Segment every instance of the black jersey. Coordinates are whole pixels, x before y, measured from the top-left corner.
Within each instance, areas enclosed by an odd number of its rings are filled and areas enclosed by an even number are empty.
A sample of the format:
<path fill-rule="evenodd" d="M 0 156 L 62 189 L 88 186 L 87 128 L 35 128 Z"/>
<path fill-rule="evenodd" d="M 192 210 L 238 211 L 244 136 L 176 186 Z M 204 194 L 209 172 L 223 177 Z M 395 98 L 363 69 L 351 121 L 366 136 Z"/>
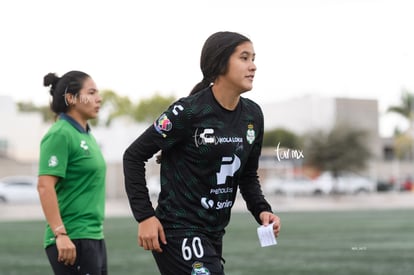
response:
<path fill-rule="evenodd" d="M 172 229 L 191 234 L 191 232 L 202 232 L 208 235 L 222 235 L 229 221 L 231 208 L 234 204 L 238 188 L 256 220 L 260 223 L 259 214 L 263 211 L 271 211 L 271 207 L 266 201 L 261 190 L 257 172 L 264 128 L 262 111 L 258 105 L 251 100 L 241 97 L 236 109 L 232 111 L 225 110 L 216 100 L 210 87 L 193 95 L 180 99 L 171 105 L 124 153 L 124 168 L 126 189 L 133 213 L 137 221 L 141 221 L 155 214 L 163 225 L 165 232 L 169 235 Z M 145 185 L 145 162 L 160 150 L 162 150 L 161 169 L 161 189 L 155 213 L 150 202 Z"/>

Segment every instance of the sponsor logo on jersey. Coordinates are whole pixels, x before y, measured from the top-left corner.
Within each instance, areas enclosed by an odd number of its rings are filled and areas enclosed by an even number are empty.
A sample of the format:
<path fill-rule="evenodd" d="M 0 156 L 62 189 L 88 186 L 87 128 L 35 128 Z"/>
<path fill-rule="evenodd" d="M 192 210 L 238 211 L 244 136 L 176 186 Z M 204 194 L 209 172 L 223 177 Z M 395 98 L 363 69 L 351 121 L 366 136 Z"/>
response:
<path fill-rule="evenodd" d="M 203 263 L 197 261 L 195 262 L 194 262 L 192 266 L 193 268 L 191 272 L 191 275 L 210 275 L 210 271 L 205 267 L 204 268 Z"/>
<path fill-rule="evenodd" d="M 221 201 L 217 201 L 219 202 L 215 203 L 214 200 L 206 198 L 207 197 L 202 197 L 200 201 L 203 208 L 207 209 L 213 209 L 220 210 L 226 208 L 231 208 L 233 205 L 233 201 L 229 200 Z"/>
<path fill-rule="evenodd" d="M 236 172 L 238 171 L 241 166 L 241 161 L 240 159 L 235 153 L 233 157 L 222 157 L 222 163 L 220 167 L 220 171 L 216 174 L 216 179 L 217 185 L 221 185 L 226 183 L 226 182 L 227 177 L 233 177 Z"/>
<path fill-rule="evenodd" d="M 206 209 L 212 209 L 214 206 L 214 201 L 211 199 L 205 198 L 207 197 L 202 197 L 201 200 L 201 205 Z"/>
<path fill-rule="evenodd" d="M 162 114 L 154 123 L 155 130 L 159 133 L 165 138 L 167 135 L 163 132 L 167 132 L 171 130 L 172 128 L 172 124 L 167 115 L 166 114 Z"/>
<path fill-rule="evenodd" d="M 217 194 L 215 195 L 222 194 L 231 193 L 233 192 L 233 188 L 231 187 L 227 187 L 223 188 L 218 188 L 212 189 L 210 190 L 210 194 Z"/>
<path fill-rule="evenodd" d="M 226 208 L 231 208 L 233 205 L 233 201 L 229 200 L 227 200 L 223 202 L 218 201 L 220 202 L 217 202 L 216 208 L 214 209 L 218 210 Z"/>
<path fill-rule="evenodd" d="M 49 158 L 48 162 L 48 166 L 51 167 L 55 167 L 57 166 L 59 162 L 58 163 L 58 158 L 54 155 L 53 155 Z"/>
<path fill-rule="evenodd" d="M 249 123 L 248 126 L 247 132 L 246 134 L 246 138 L 249 144 L 252 144 L 254 142 L 255 138 L 255 133 L 253 124 Z"/>
<path fill-rule="evenodd" d="M 205 145 L 210 144 L 215 145 L 229 143 L 243 143 L 243 139 L 242 137 L 232 136 L 226 136 L 222 137 L 214 135 L 214 129 L 210 128 L 206 128 L 202 129 L 197 128 L 194 133 L 194 139 L 196 147 L 198 147 L 201 145 Z"/>

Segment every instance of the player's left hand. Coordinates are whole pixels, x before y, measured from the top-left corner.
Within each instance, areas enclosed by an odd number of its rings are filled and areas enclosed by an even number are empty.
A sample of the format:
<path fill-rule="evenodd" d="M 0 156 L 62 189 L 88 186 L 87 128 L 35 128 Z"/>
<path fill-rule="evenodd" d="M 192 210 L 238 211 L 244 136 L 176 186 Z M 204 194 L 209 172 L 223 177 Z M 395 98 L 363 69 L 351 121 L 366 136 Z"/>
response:
<path fill-rule="evenodd" d="M 280 230 L 281 226 L 281 222 L 279 217 L 274 214 L 270 212 L 265 211 L 260 213 L 259 217 L 262 223 L 262 225 L 267 226 L 273 223 L 273 231 L 275 236 L 278 237 Z"/>

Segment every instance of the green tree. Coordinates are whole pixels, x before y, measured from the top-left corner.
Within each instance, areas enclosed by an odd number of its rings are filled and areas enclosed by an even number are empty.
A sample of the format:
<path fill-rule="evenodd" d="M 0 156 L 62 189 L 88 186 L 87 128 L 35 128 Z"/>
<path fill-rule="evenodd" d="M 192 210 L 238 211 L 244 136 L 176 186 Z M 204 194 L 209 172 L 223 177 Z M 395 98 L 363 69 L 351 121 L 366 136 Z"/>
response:
<path fill-rule="evenodd" d="M 51 122 L 55 120 L 55 114 L 53 113 L 48 105 L 42 106 L 36 106 L 33 102 L 29 101 L 31 102 L 17 102 L 18 111 L 23 112 L 37 112 L 41 113 L 44 122 Z"/>
<path fill-rule="evenodd" d="M 263 147 L 277 147 L 279 143 L 281 147 L 288 148 L 297 148 L 301 147 L 301 142 L 299 137 L 292 132 L 282 128 L 278 128 L 272 130 L 266 131 L 264 132 L 263 143 Z"/>
<path fill-rule="evenodd" d="M 128 116 L 137 122 L 151 122 L 167 108 L 176 98 L 172 96 L 163 97 L 157 93 L 152 97 L 142 100 L 135 105 L 127 96 L 121 96 L 111 90 L 103 90 L 101 93 L 102 99 L 101 112 L 97 119 L 90 120 L 91 125 L 97 125 L 101 120 L 105 126 L 109 126 L 114 119 L 121 116 Z M 38 112 L 42 113 L 45 122 L 55 120 L 55 114 L 51 111 L 49 106 L 37 106 L 30 102 L 19 102 L 18 107 L 19 111 L 26 112 Z"/>
<path fill-rule="evenodd" d="M 174 96 L 163 97 L 157 93 L 149 98 L 144 99 L 139 102 L 139 104 L 134 107 L 133 114 L 133 118 L 138 122 L 152 122 L 175 100 Z"/>
<path fill-rule="evenodd" d="M 337 125 L 330 131 L 325 131 L 317 130 L 310 133 L 305 136 L 304 151 L 304 164 L 318 169 L 321 171 L 330 171 L 335 178 L 343 172 L 350 171 L 360 171 L 366 168 L 369 159 L 371 158 L 372 154 L 369 149 L 367 139 L 368 135 L 367 131 L 350 127 L 346 125 Z"/>
<path fill-rule="evenodd" d="M 413 147 L 414 139 L 414 95 L 407 90 L 403 88 L 401 95 L 401 104 L 394 106 L 390 106 L 387 111 L 399 114 L 407 120 L 409 124 L 409 128 L 405 131 L 402 132 L 396 129 L 394 134 L 395 138 L 395 154 L 398 159 L 413 159 L 414 155 L 414 145 Z"/>
<path fill-rule="evenodd" d="M 401 105 L 391 106 L 389 107 L 387 111 L 399 114 L 408 120 L 411 129 L 414 125 L 414 94 L 410 93 L 407 89 L 403 89 L 401 95 Z"/>
<path fill-rule="evenodd" d="M 413 159 L 413 139 L 411 134 L 407 132 L 405 133 L 396 134 L 394 138 L 394 153 L 396 157 L 400 160 L 409 160 Z"/>
<path fill-rule="evenodd" d="M 120 96 L 111 90 L 104 90 L 101 92 L 102 100 L 102 110 L 107 112 L 105 120 L 104 125 L 109 126 L 114 118 L 126 115 L 129 116 L 133 113 L 133 108 L 134 110 L 133 104 L 130 99 L 126 96 Z"/>

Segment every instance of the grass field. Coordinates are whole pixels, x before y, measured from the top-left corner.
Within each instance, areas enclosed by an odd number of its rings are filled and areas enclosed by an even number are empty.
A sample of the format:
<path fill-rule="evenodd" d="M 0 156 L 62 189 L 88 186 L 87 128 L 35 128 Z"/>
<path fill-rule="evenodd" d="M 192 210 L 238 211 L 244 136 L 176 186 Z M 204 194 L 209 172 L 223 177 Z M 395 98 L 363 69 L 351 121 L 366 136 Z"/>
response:
<path fill-rule="evenodd" d="M 229 275 L 276 274 L 331 275 L 351 274 L 362 275 L 380 274 L 389 275 L 404 275 L 413 274 L 414 266 L 414 218 L 413 210 L 379 210 L 365 211 L 313 212 L 288 212 L 279 214 L 282 220 L 282 230 L 276 246 L 261 248 L 256 235 L 256 225 L 249 213 L 233 213 L 232 221 L 227 230 L 224 241 L 225 272 Z M 42 246 L 42 240 L 44 223 L 40 221 L 25 221 L 23 222 L 0 222 L 0 275 L 11 275 L 18 274 L 43 275 L 52 274 Z M 136 274 L 150 275 L 158 273 L 151 254 L 136 245 L 136 224 L 132 218 L 108 218 L 105 223 L 105 230 L 109 261 L 109 270 L 111 275 Z"/>

